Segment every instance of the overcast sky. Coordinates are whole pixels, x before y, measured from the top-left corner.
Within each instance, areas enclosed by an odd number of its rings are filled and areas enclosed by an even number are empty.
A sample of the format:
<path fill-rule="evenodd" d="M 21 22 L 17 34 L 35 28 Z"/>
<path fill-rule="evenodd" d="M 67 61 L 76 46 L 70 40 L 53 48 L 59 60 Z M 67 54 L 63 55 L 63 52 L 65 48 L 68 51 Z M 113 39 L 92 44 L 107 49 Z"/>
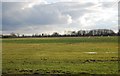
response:
<path fill-rule="evenodd" d="M 86 30 L 95 29 L 104 29 L 102 28 L 111 29 L 117 32 L 118 28 L 118 0 L 77 0 L 21 0 L 19 3 L 18 0 L 5 0 L 2 2 L 2 6 L 0 6 L 2 9 L 2 14 L 0 13 L 0 17 L 2 16 L 2 27 L 3 33 L 7 34 L 13 32 L 23 34 L 45 33 L 51 33 L 56 32 L 63 33 L 66 31 L 70 31 L 74 30 L 77 31 L 83 29 L 88 29 Z"/>

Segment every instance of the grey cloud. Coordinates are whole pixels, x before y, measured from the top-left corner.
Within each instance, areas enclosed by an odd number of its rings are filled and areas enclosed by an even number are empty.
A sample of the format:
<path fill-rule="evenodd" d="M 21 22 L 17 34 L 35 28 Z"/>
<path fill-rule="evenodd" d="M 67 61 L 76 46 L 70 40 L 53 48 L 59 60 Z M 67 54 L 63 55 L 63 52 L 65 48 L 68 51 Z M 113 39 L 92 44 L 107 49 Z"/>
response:
<path fill-rule="evenodd" d="M 53 7 L 49 7 L 48 5 L 37 5 L 32 8 L 26 8 L 25 10 L 21 10 L 22 7 L 21 6 L 25 5 L 21 3 L 20 4 L 18 3 L 8 3 L 4 2 L 2 8 L 3 6 L 2 10 L 3 8 L 3 30 L 5 29 L 7 30 L 11 28 L 11 29 L 16 27 L 20 28 L 19 27 L 32 25 L 36 26 L 34 25 L 51 25 L 55 24 L 53 25 L 58 24 L 66 24 L 68 20 L 68 16 L 67 15 L 63 15 L 60 11 Z"/>
<path fill-rule="evenodd" d="M 3 2 L 2 5 L 2 20 L 3 30 L 11 30 L 15 29 L 20 28 L 20 24 L 24 22 L 22 21 L 24 16 L 20 16 L 25 14 L 19 9 L 23 8 L 21 7 L 24 6 L 25 3 L 21 2 L 22 3 L 14 2 Z"/>
<path fill-rule="evenodd" d="M 63 24 L 67 23 L 67 21 L 68 17 L 65 15 L 61 14 L 61 12 L 55 8 L 54 7 L 50 7 L 45 5 L 41 6 L 39 5 L 34 7 L 28 12 L 30 12 L 29 15 L 28 19 L 25 20 L 25 22 L 27 22 L 31 24 L 47 25 L 50 24 L 48 25 L 55 24 Z"/>
<path fill-rule="evenodd" d="M 0 33 L 1 35 L 2 27 L 2 3 L 0 1 Z"/>
<path fill-rule="evenodd" d="M 116 5 L 116 2 L 101 2 L 102 5 L 100 5 L 104 8 L 110 8 L 115 5 Z"/>
<path fill-rule="evenodd" d="M 94 3 L 90 3 L 90 2 L 82 4 L 81 3 L 71 2 L 59 2 L 61 3 L 57 3 L 50 5 L 54 7 L 55 7 L 61 12 L 64 14 L 68 14 L 74 19 L 78 18 L 83 15 L 89 12 L 89 13 L 92 12 L 89 8 L 89 10 L 85 8 L 91 7 L 95 5 Z"/>

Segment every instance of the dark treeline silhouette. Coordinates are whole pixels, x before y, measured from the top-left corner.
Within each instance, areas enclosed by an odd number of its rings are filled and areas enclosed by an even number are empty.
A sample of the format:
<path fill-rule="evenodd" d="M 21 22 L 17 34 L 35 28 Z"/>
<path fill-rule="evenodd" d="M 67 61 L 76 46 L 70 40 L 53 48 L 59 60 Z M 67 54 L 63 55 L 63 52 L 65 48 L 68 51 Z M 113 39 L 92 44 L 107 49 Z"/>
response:
<path fill-rule="evenodd" d="M 80 30 L 76 32 L 77 31 L 69 31 L 65 34 L 62 34 L 62 35 L 57 32 L 53 32 L 53 34 L 52 35 L 41 33 L 43 34 L 34 34 L 31 36 L 27 36 L 23 34 L 23 35 L 18 34 L 20 33 L 14 34 L 16 33 L 12 33 L 9 35 L 3 35 L 0 37 L 5 38 L 27 38 L 40 37 L 76 37 L 89 36 L 120 36 L 120 29 L 116 34 L 113 30 L 109 29 L 95 29 L 93 30 Z"/>

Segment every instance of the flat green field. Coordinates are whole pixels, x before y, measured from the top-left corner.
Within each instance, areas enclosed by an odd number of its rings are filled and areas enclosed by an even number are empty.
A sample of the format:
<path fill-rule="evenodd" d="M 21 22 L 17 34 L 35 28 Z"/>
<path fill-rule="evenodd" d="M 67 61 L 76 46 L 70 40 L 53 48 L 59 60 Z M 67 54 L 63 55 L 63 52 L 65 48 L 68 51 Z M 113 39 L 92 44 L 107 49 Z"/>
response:
<path fill-rule="evenodd" d="M 3 45 L 2 49 L 3 49 L 2 53 L 3 59 L 3 66 L 2 73 L 5 74 L 67 74 L 65 73 L 74 74 L 82 73 L 97 74 L 118 74 L 118 37 L 74 37 L 64 37 L 60 37 L 56 38 L 12 38 L 2 39 Z"/>

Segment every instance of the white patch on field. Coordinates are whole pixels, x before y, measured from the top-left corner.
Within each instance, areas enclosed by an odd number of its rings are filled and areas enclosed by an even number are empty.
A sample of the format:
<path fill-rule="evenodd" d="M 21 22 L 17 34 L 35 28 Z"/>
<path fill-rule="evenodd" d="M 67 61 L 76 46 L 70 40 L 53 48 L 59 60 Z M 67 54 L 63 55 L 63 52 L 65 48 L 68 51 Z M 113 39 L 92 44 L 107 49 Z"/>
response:
<path fill-rule="evenodd" d="M 92 54 L 97 54 L 97 52 L 85 52 L 83 53 Z"/>

